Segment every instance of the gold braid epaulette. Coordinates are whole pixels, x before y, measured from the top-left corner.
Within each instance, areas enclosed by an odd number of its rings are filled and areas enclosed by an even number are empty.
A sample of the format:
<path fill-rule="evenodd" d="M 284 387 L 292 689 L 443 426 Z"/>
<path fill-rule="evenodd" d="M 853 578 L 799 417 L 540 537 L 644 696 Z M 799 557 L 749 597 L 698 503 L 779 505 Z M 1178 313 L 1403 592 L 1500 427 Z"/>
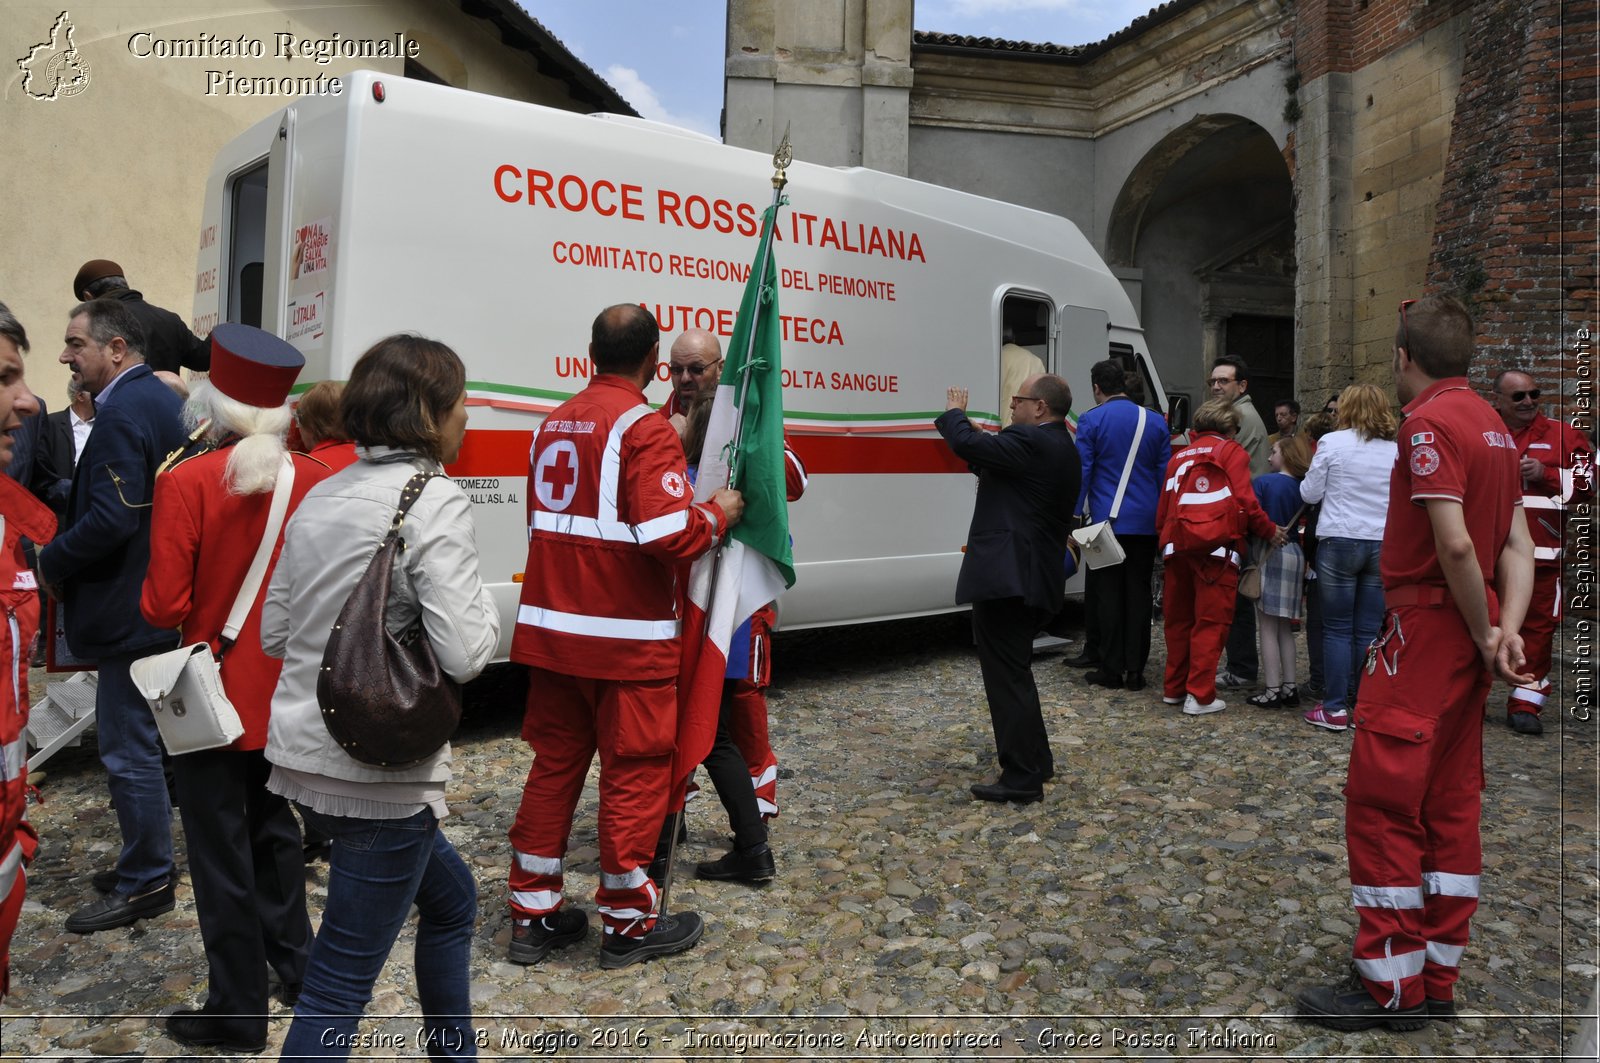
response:
<path fill-rule="evenodd" d="M 157 475 L 164 473 L 185 461 L 215 449 L 214 443 L 202 443 L 202 439 L 209 426 L 209 422 L 198 425 L 183 445 L 169 453 L 157 470 Z M 199 449 L 193 449 L 199 444 Z"/>

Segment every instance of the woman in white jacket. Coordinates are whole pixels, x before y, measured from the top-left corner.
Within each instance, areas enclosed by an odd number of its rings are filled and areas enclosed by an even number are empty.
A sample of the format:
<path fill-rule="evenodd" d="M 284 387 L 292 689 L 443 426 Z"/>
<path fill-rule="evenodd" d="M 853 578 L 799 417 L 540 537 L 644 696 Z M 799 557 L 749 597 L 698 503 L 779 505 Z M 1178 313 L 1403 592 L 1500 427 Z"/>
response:
<path fill-rule="evenodd" d="M 414 968 L 430 1059 L 475 1056 L 468 984 L 468 954 L 476 913 L 476 890 L 471 873 L 440 829 L 451 760 L 449 744 L 419 764 L 398 770 L 371 766 L 350 758 L 326 730 L 317 698 L 317 676 L 334 622 L 390 527 L 405 483 L 418 471 L 439 471 L 458 456 L 466 426 L 464 366 L 442 343 L 399 334 L 380 341 L 356 363 L 342 399 L 341 413 L 361 460 L 310 491 L 290 522 L 262 615 L 262 646 L 285 663 L 274 695 L 266 756 L 273 766 L 268 788 L 296 803 L 308 825 L 332 838 L 327 900 L 282 1058 L 345 1058 L 358 1040 L 357 1025 L 390 950 L 414 903 L 419 912 Z M 478 574 L 478 556 L 469 501 L 453 480 L 430 480 L 405 518 L 389 603 L 390 625 L 407 624 L 419 614 L 442 669 L 456 681 L 468 681 L 486 665 L 499 639 L 498 613 Z"/>
<path fill-rule="evenodd" d="M 1302 716 L 1308 723 L 1327 730 L 1346 731 L 1366 648 L 1378 633 L 1384 612 L 1380 567 L 1382 542 L 1388 505 L 1389 481 L 1397 453 L 1395 439 L 1397 424 L 1389 397 L 1372 384 L 1358 384 L 1347 387 L 1338 398 L 1338 430 L 1322 437 L 1299 491 L 1307 504 L 1323 503 L 1317 525 L 1316 580 L 1323 623 L 1325 698 Z"/>

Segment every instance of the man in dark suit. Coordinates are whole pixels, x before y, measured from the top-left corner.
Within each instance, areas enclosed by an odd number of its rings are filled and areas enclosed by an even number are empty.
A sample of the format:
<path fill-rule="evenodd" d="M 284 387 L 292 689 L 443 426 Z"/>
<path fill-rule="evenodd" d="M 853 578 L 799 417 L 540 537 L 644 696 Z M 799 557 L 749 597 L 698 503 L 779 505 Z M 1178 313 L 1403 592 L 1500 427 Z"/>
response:
<path fill-rule="evenodd" d="M 83 425 L 82 434 L 85 444 L 94 419 L 94 399 L 75 379 L 68 386 L 69 407 L 46 416 L 29 489 L 56 512 L 59 521 L 65 516 L 75 467 L 80 449 L 78 425 Z"/>
<path fill-rule="evenodd" d="M 1042 800 L 1044 784 L 1055 772 L 1031 665 L 1032 642 L 1038 630 L 1060 609 L 1065 583 L 1064 560 L 1071 513 L 1079 491 L 1081 470 L 1077 450 L 1064 421 L 1072 402 L 1069 386 L 1058 375 L 1029 376 L 1011 399 L 1011 424 L 995 435 L 977 429 L 966 416 L 967 388 L 949 388 L 946 411 L 934 423 L 950 447 L 978 476 L 977 499 L 956 590 L 957 603 L 972 603 L 974 632 L 1001 770 L 998 782 L 972 785 L 971 792 L 980 800 L 1028 802 Z"/>
<path fill-rule="evenodd" d="M 105 299 L 82 303 L 72 311 L 61 360 L 98 404 L 96 423 L 74 472 L 64 529 L 40 554 L 41 576 L 65 608 L 65 635 L 74 655 L 98 661 L 96 716 L 100 753 L 124 843 L 114 873 L 95 875 L 95 885 L 107 895 L 69 916 L 65 929 L 76 934 L 112 929 L 174 908 L 174 872 L 169 800 L 162 763 L 162 745 L 152 712 L 130 680 L 133 660 L 177 645 L 177 633 L 152 627 L 141 616 L 139 598 L 149 561 L 151 506 L 156 472 L 166 457 L 184 444 L 180 399 L 142 361 L 143 334 L 136 318 L 122 303 Z"/>

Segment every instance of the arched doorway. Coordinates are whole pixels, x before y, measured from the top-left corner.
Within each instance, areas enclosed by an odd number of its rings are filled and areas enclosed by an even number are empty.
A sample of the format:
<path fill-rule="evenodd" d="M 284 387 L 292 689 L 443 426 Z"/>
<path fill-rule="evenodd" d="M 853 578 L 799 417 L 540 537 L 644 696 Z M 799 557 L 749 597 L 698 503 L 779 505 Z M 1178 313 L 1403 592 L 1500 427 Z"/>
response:
<path fill-rule="evenodd" d="M 1293 338 L 1295 253 L 1291 175 L 1278 145 L 1263 127 L 1235 114 L 1204 115 L 1171 132 L 1145 154 L 1123 184 L 1110 218 L 1106 243 L 1108 263 L 1139 280 L 1141 321 L 1168 390 L 1188 394 L 1195 403 L 1207 397 L 1204 380 L 1212 360 L 1223 352 L 1241 355 L 1251 366 L 1250 392 L 1264 418 L 1270 421 L 1273 402 L 1296 395 Z"/>

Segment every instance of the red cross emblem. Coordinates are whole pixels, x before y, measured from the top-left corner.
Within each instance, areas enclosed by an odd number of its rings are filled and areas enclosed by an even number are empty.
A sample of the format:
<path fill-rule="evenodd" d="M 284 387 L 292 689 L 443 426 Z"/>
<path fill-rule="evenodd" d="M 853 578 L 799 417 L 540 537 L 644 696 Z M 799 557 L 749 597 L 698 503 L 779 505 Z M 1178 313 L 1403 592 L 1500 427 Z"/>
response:
<path fill-rule="evenodd" d="M 534 476 L 536 497 L 544 509 L 557 512 L 564 511 L 572 502 L 578 477 L 578 454 L 574 443 L 569 440 L 557 440 L 549 445 L 540 455 L 537 461 Z"/>

